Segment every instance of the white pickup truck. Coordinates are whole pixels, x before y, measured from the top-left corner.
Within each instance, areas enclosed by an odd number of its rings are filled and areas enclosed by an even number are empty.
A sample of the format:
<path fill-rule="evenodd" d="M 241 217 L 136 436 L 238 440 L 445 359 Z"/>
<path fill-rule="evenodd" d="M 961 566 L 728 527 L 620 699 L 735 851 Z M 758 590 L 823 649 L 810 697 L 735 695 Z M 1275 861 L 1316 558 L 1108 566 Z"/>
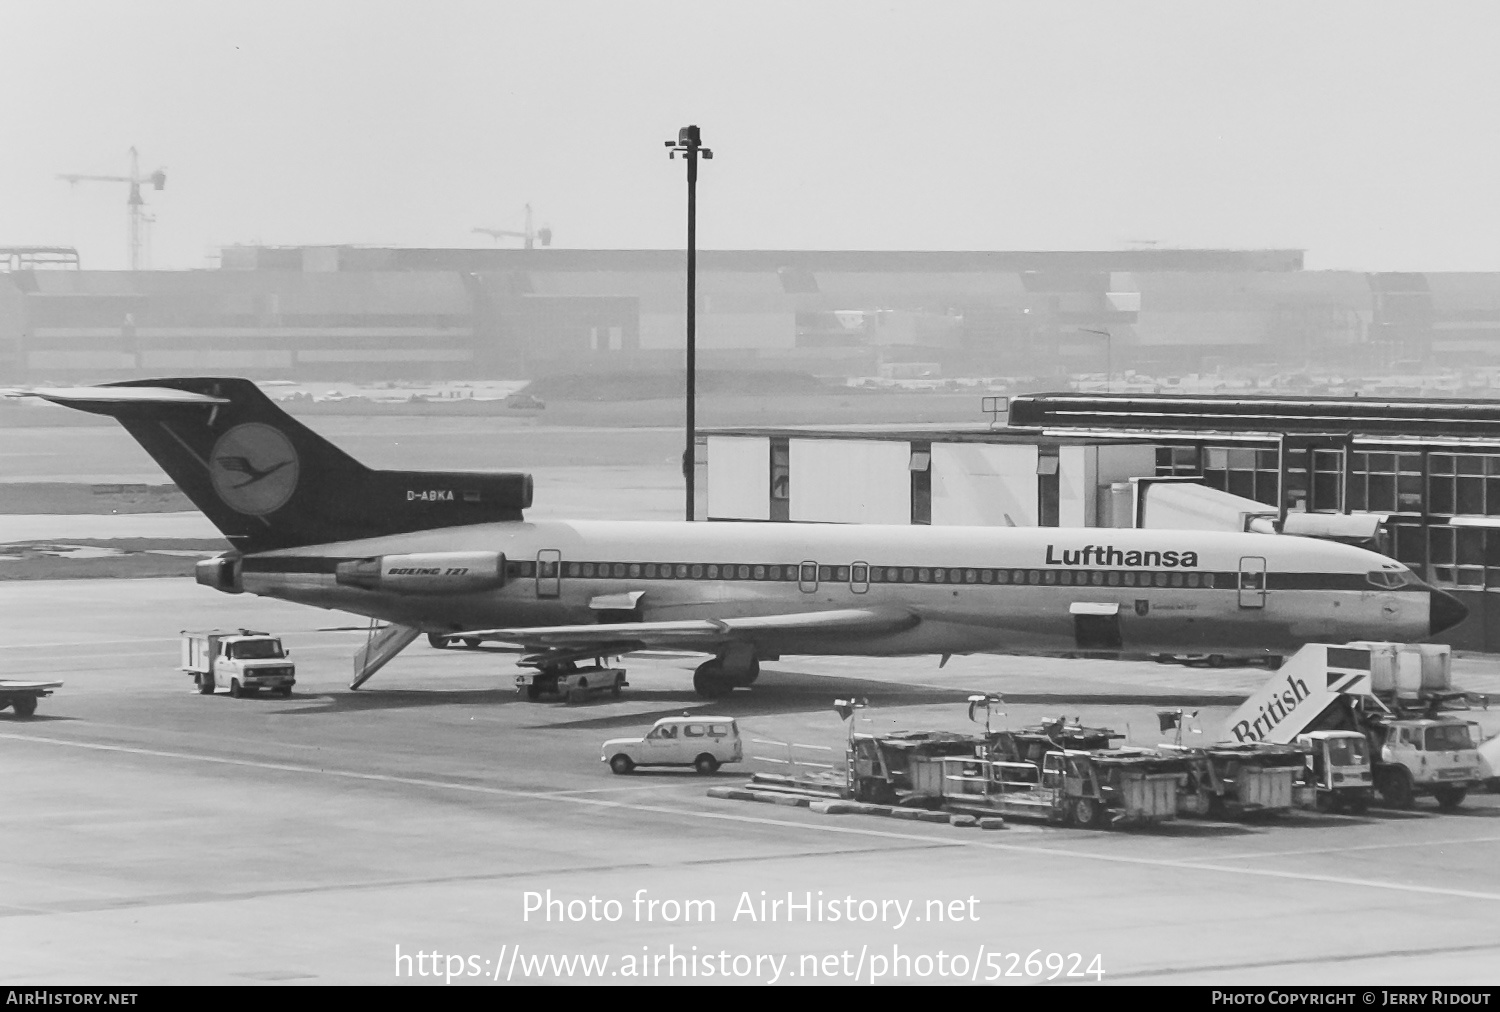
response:
<path fill-rule="evenodd" d="M 200 694 L 211 694 L 219 687 L 227 688 L 230 696 L 237 697 L 266 688 L 288 698 L 295 682 L 295 670 L 279 638 L 270 634 L 241 628 L 233 630 L 182 631 L 181 670 L 192 675 Z"/>

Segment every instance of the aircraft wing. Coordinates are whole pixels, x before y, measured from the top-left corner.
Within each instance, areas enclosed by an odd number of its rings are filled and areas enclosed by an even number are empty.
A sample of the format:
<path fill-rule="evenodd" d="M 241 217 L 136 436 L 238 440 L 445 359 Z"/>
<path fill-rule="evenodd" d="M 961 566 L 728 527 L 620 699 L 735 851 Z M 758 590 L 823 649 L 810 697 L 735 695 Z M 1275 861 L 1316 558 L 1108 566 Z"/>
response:
<path fill-rule="evenodd" d="M 454 634 L 449 639 L 480 639 L 515 643 L 531 649 L 604 648 L 621 653 L 644 648 L 705 648 L 736 641 L 754 642 L 823 636 L 834 638 L 876 635 L 901 631 L 917 624 L 919 617 L 906 609 L 873 608 L 836 610 L 753 617 L 472 630 Z"/>

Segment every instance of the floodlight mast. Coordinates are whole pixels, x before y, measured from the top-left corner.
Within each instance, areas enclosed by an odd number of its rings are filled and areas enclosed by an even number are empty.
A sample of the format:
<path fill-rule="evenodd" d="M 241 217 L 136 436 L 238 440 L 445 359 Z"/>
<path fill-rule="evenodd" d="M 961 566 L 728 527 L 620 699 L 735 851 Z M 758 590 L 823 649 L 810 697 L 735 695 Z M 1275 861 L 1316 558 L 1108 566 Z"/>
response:
<path fill-rule="evenodd" d="M 155 190 L 163 191 L 166 177 L 163 167 L 148 175 L 141 175 L 137 149 L 133 146 L 129 149 L 130 167 L 129 176 L 74 174 L 58 174 L 57 178 L 75 185 L 81 181 L 124 182 L 129 184 L 127 203 L 128 235 L 128 257 L 131 271 L 144 270 L 145 224 L 153 220 L 144 214 L 144 201 L 141 194 L 141 183 L 150 183 Z"/>
<path fill-rule="evenodd" d="M 699 127 L 694 124 L 680 129 L 677 140 L 665 142 L 671 159 L 682 153 L 686 162 L 687 188 L 687 270 L 686 293 L 686 443 L 682 464 L 685 483 L 685 519 L 690 522 L 695 519 L 694 485 L 695 465 L 696 314 L 696 189 L 699 157 L 712 160 L 713 152 L 702 146 Z"/>

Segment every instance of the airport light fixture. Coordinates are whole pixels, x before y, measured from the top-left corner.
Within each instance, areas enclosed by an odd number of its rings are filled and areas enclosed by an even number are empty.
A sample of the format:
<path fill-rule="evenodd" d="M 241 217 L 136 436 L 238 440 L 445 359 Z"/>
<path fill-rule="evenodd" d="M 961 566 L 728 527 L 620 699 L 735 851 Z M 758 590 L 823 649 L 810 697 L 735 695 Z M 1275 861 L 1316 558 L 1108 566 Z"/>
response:
<path fill-rule="evenodd" d="M 694 520 L 696 337 L 696 188 L 699 157 L 712 160 L 713 152 L 702 146 L 699 126 L 690 125 L 680 129 L 676 140 L 664 142 L 669 151 L 669 159 L 682 154 L 686 163 L 687 189 L 687 269 L 686 292 L 686 442 L 682 464 L 685 483 L 685 519 L 690 522 Z"/>

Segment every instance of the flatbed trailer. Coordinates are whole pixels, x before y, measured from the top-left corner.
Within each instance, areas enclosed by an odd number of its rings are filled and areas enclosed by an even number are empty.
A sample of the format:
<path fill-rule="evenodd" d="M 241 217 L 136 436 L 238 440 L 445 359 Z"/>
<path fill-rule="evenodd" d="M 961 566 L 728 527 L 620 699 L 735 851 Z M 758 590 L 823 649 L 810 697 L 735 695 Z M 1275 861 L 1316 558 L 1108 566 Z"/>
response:
<path fill-rule="evenodd" d="M 955 756 L 919 758 L 913 767 L 933 766 L 941 770 L 936 777 L 944 808 L 977 815 L 994 814 L 1045 819 L 1050 822 L 1097 829 L 1165 822 L 1177 818 L 1178 788 L 1187 771 L 1187 762 L 1178 756 L 1165 756 L 1141 749 L 1113 749 L 1088 752 L 1070 750 L 1045 753 L 1040 767 L 1031 762 Z M 926 779 L 914 768 L 913 779 Z"/>
<path fill-rule="evenodd" d="M 10 707 L 18 717 L 29 717 L 35 713 L 39 699 L 51 695 L 55 689 L 60 688 L 63 682 L 56 682 L 0 680 L 0 710 Z"/>
<path fill-rule="evenodd" d="M 1181 756 L 1188 762 L 1189 772 L 1178 798 L 1179 814 L 1195 816 L 1231 816 L 1273 814 L 1293 809 L 1297 804 L 1296 786 L 1306 766 L 1309 749 L 1303 746 L 1260 743 L 1219 743 L 1200 747 L 1163 744 L 1158 749 Z"/>

